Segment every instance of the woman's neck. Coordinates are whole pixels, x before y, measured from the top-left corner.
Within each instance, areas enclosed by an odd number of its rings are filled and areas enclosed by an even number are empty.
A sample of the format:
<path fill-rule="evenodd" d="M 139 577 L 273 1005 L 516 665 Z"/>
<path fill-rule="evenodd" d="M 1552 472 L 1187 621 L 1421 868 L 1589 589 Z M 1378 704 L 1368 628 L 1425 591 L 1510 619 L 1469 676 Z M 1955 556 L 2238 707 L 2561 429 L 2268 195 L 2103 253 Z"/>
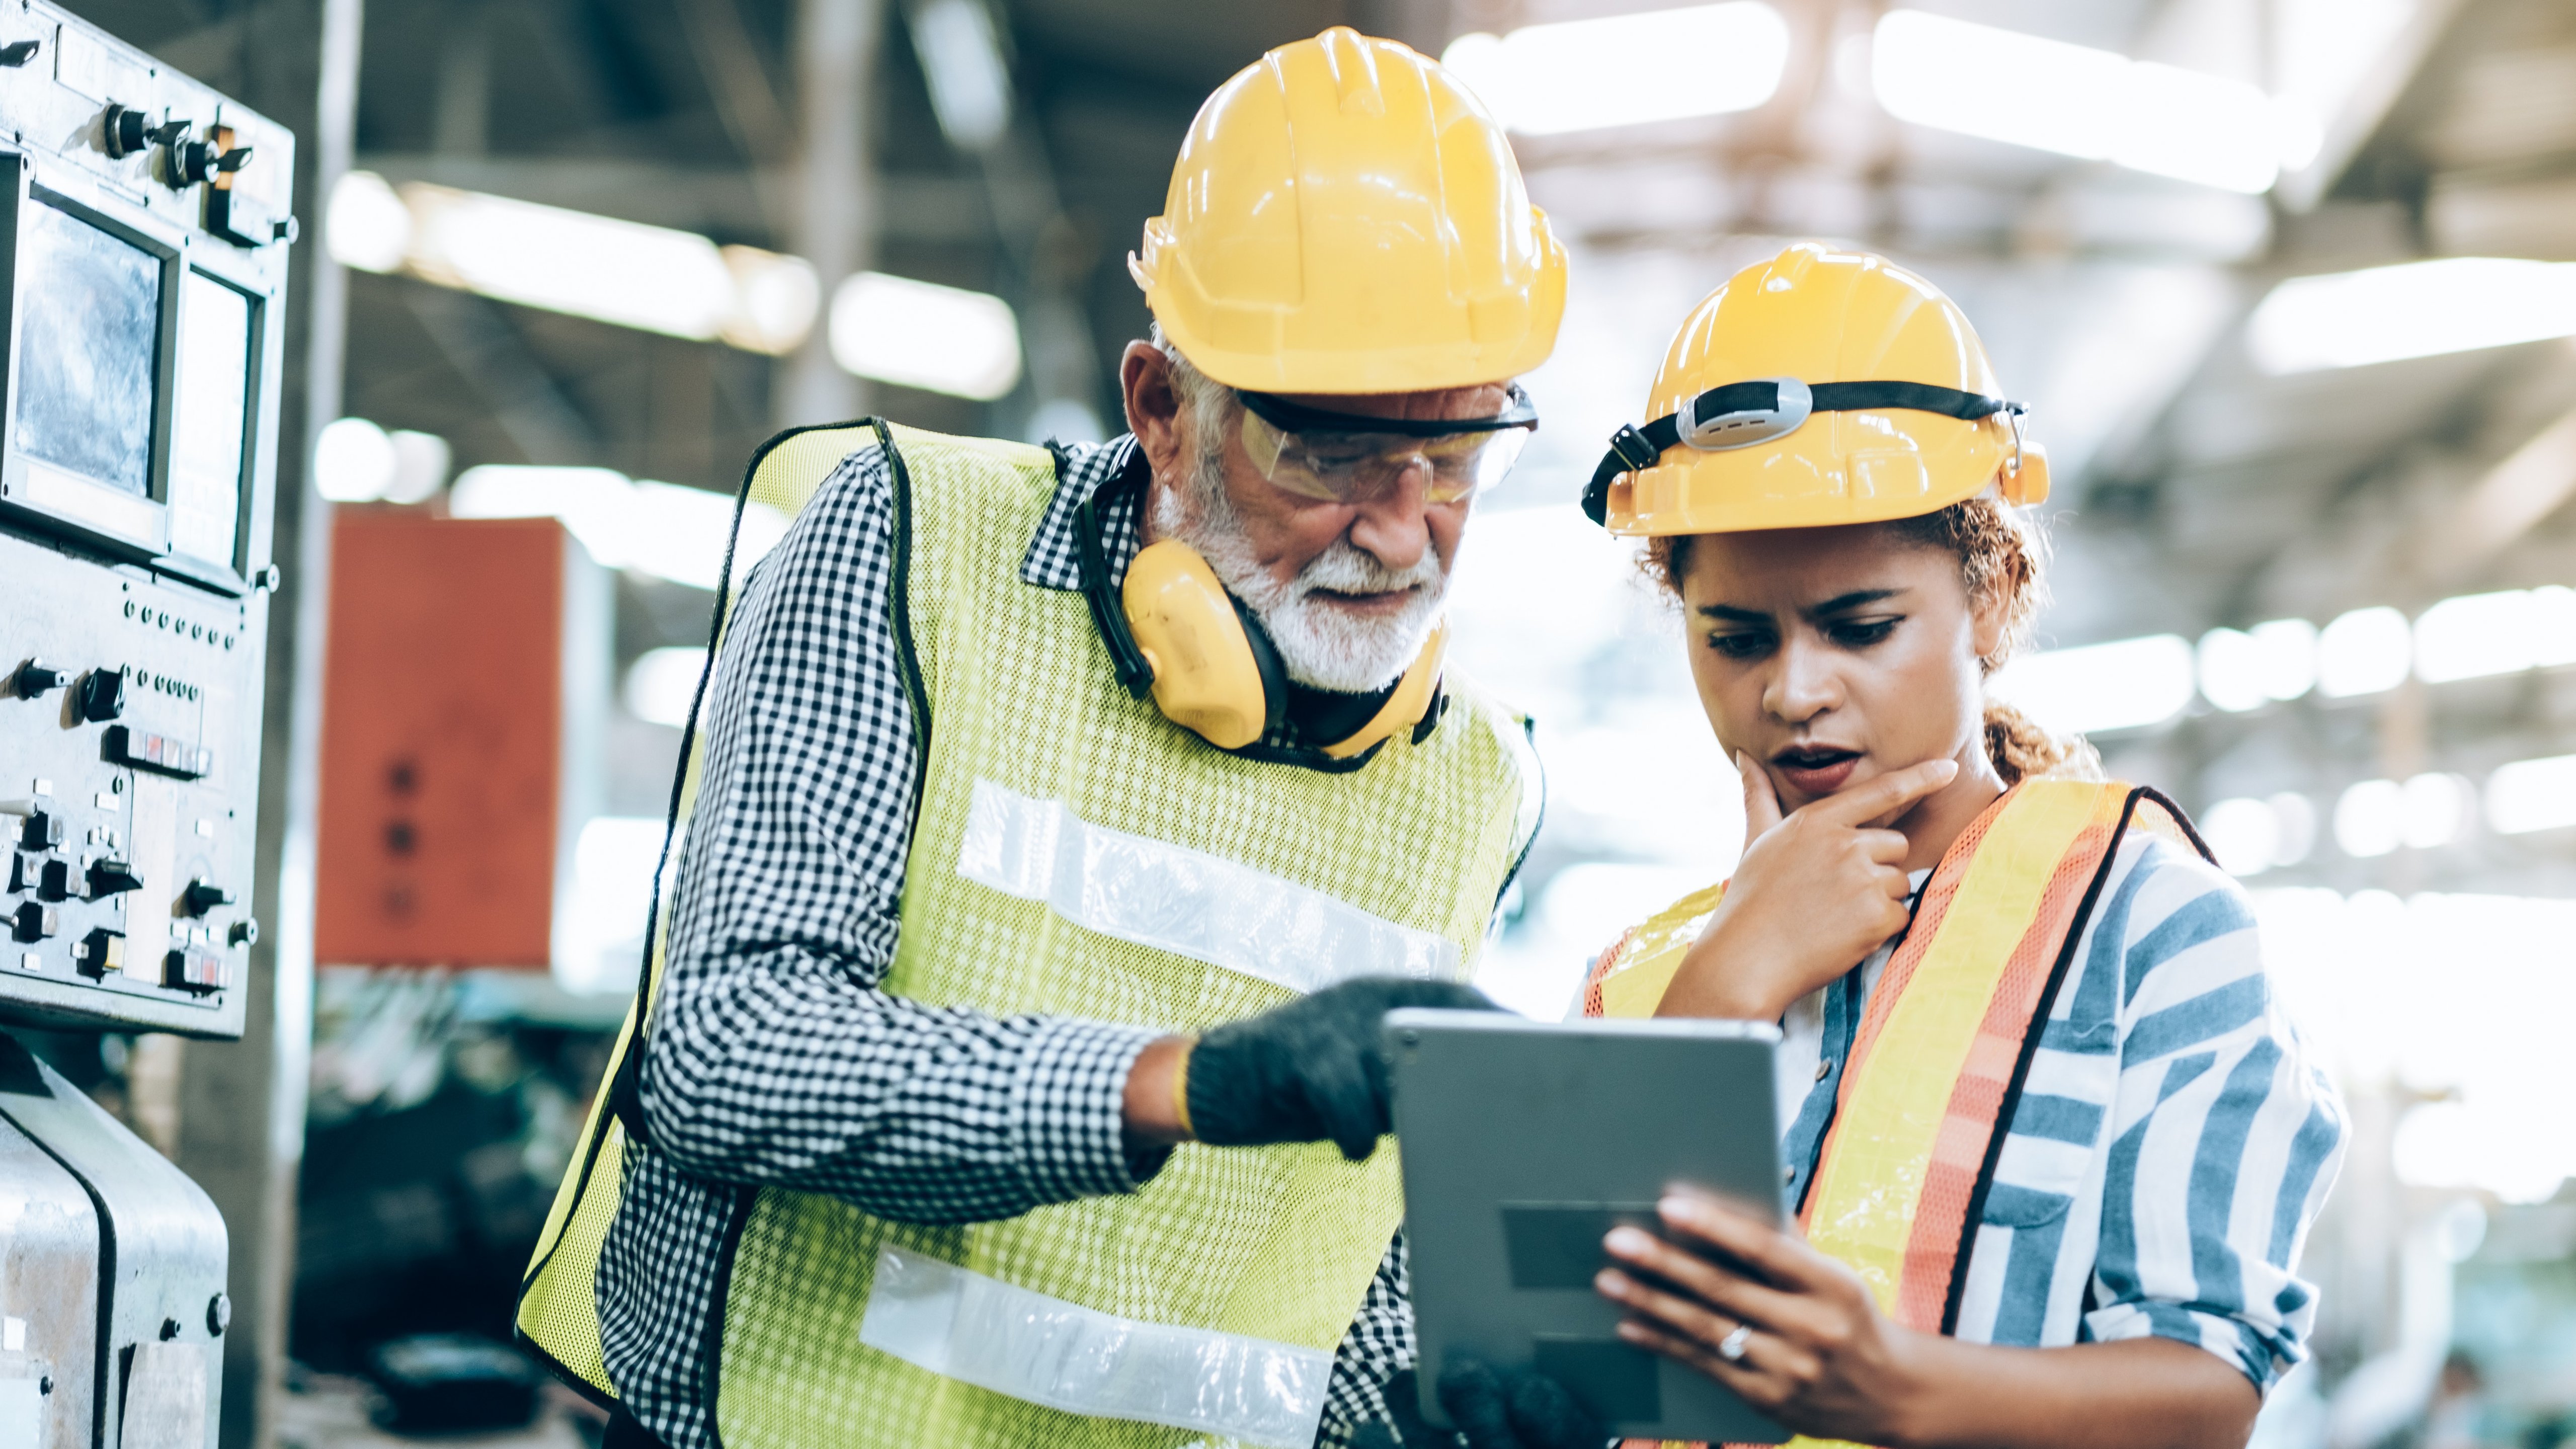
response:
<path fill-rule="evenodd" d="M 1893 825 L 1908 838 L 1909 848 L 1903 865 L 1909 872 L 1936 868 L 1953 843 L 2007 788 L 1984 749 L 1983 730 L 1979 731 L 1957 757 L 1961 769 L 1949 784 L 1922 799 Z"/>

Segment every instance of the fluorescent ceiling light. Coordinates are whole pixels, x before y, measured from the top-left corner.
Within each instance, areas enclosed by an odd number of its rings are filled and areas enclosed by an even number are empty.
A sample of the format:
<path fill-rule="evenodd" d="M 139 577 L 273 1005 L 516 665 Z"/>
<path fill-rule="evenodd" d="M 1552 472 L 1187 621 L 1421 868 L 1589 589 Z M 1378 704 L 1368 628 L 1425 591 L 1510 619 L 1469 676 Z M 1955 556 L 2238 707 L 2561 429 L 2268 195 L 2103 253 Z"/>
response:
<path fill-rule="evenodd" d="M 2379 692 L 2396 686 L 2406 678 L 2412 665 L 2410 626 L 2404 614 L 2393 608 L 2381 606 L 2350 611 L 2332 620 L 2319 634 L 2317 654 L 2317 690 L 2325 696 L 2339 698 Z"/>
<path fill-rule="evenodd" d="M 627 670 L 620 696 L 629 712 L 645 722 L 672 727 L 685 726 L 707 658 L 707 650 L 696 647 L 665 647 L 645 651 Z"/>
<path fill-rule="evenodd" d="M 2508 673 L 2569 662 L 2576 657 L 2576 591 L 2555 585 L 2529 591 L 2517 590 L 2446 598 L 2427 609 L 2414 624 L 2415 671 L 2429 683 Z"/>
<path fill-rule="evenodd" d="M 1010 83 L 989 12 L 980 0 L 930 0 L 912 11 L 909 31 L 927 83 L 935 116 L 946 139 L 963 151 L 982 151 L 1004 135 L 1010 116 Z"/>
<path fill-rule="evenodd" d="M 864 272 L 847 278 L 835 292 L 830 311 L 829 340 L 834 359 L 853 375 L 987 402 L 1010 392 L 1020 377 L 1022 361 L 1016 318 L 1009 304 L 997 296 L 874 272 Z"/>
<path fill-rule="evenodd" d="M 449 514 L 458 518 L 553 517 L 561 521 L 598 563 L 610 568 L 629 569 L 671 582 L 712 590 L 722 575 L 725 546 L 732 533 L 733 500 L 721 494 L 659 482 L 630 482 L 624 475 L 605 468 L 486 465 L 466 470 L 449 494 Z M 735 582 L 784 536 L 789 519 L 773 507 L 747 503 L 734 553 Z"/>
<path fill-rule="evenodd" d="M 2196 825 L 2223 869 L 2238 877 L 2253 876 L 2273 867 L 2280 848 L 2280 825 L 2270 805 L 2261 799 L 2236 798 L 2218 801 L 2201 814 Z"/>
<path fill-rule="evenodd" d="M 794 350 L 811 330 L 819 307 L 819 287 L 810 264 L 799 258 L 746 247 L 722 247 L 698 234 L 417 182 L 396 189 L 374 173 L 350 172 L 336 185 L 326 216 L 330 251 L 344 265 L 376 272 L 401 272 L 432 282 L 523 305 L 693 340 L 726 342 L 742 349 L 780 355 Z"/>
<path fill-rule="evenodd" d="M 2403 786 L 2392 779 L 2363 780 L 2345 789 L 2337 801 L 2332 822 L 2337 843 L 2346 855 L 2356 858 L 2373 858 L 2390 853 L 2402 842 L 2405 828 L 2405 799 Z"/>
<path fill-rule="evenodd" d="M 2576 335 L 2576 264 L 2493 258 L 2448 258 L 2288 279 L 2275 286 L 2254 311 L 2246 330 L 2249 355 L 2262 371 L 2276 375 L 2357 366 Z"/>
<path fill-rule="evenodd" d="M 2465 778 L 2453 774 L 2428 773 L 2409 778 L 2402 790 L 2402 839 L 2410 848 L 2429 849 L 2449 844 L 2465 836 L 2474 810 L 2475 790 Z"/>
<path fill-rule="evenodd" d="M 315 487 L 322 497 L 335 503 L 360 503 L 380 500 L 397 481 L 399 461 L 396 445 L 380 426 L 364 418 L 344 417 L 325 425 L 317 436 L 313 466 Z"/>
<path fill-rule="evenodd" d="M 2204 635 L 2198 645 L 2198 672 L 2202 695 L 2222 711 L 2243 712 L 2270 702 L 2297 699 L 2315 685 L 2317 630 L 2304 619 L 2281 619 L 2258 624 L 2249 632 L 2218 628 Z"/>
<path fill-rule="evenodd" d="M 2485 813 L 2490 826 L 2500 834 L 2521 834 L 2576 825 L 2576 754 L 2511 762 L 2497 768 L 2489 778 L 2485 793 Z"/>
<path fill-rule="evenodd" d="M 1514 132 L 1533 135 L 1555 134 L 1741 111 L 1761 106 L 1776 92 L 1787 64 L 1790 30 L 1779 12 L 1757 0 L 1529 26 L 1500 37 L 1481 33 L 1462 36 L 1445 50 L 1442 61 Z"/>
<path fill-rule="evenodd" d="M 2276 181 L 2284 148 L 2312 147 L 2305 127 L 2285 128 L 2282 112 L 2257 86 L 2126 57 L 2119 54 L 1911 10 L 1893 10 L 1880 19 L 1871 42 L 1871 85 L 1879 103 L 1895 117 L 1923 125 L 2090 160 L 2109 160 L 2125 167 L 2248 194 L 2264 192 Z"/>
<path fill-rule="evenodd" d="M 385 501 L 406 504 L 424 503 L 447 483 L 453 453 L 447 439 L 434 434 L 411 430 L 394 430 L 387 435 L 395 453 L 394 477 L 383 493 Z"/>
<path fill-rule="evenodd" d="M 2194 691 L 2194 657 L 2191 645 L 2176 635 L 2159 635 L 2030 655 L 2010 663 L 1993 680 L 1994 692 L 2051 730 L 2079 733 L 2116 730 L 2158 724 L 2183 711 Z"/>

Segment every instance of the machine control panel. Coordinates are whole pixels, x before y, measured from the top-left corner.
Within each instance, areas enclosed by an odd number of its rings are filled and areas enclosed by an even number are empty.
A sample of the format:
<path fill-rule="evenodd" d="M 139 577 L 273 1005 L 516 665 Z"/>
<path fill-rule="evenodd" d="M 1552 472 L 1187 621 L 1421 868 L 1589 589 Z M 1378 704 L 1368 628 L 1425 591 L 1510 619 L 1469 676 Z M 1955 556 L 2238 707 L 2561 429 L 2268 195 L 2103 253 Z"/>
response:
<path fill-rule="evenodd" d="M 271 564 L 269 522 L 276 450 L 294 137 L 274 123 L 41 0 L 0 9 L 0 524 L 0 920 L 0 1020 L 225 1036 L 241 1033 L 248 946 L 258 938 L 249 910 Z"/>

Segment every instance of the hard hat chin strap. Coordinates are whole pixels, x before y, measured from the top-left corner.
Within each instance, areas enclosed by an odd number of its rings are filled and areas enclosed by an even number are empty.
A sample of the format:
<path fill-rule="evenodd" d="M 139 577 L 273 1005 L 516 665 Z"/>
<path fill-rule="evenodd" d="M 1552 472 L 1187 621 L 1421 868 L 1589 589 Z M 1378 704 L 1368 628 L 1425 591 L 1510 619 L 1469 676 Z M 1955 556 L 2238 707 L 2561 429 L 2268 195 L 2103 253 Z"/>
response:
<path fill-rule="evenodd" d="M 1666 450 L 1681 444 L 1702 451 L 1723 451 L 1760 444 L 1792 433 L 1815 412 L 1914 409 L 1974 422 L 2004 412 L 2013 423 L 2017 467 L 2023 405 L 2006 399 L 1936 385 L 1903 381 L 1861 381 L 1814 383 L 1785 377 L 1730 383 L 1698 394 L 1677 411 L 1641 426 L 1623 425 L 1614 435 L 1583 496 L 1583 509 L 1596 525 L 1605 523 L 1609 487 L 1619 474 L 1655 467 Z"/>

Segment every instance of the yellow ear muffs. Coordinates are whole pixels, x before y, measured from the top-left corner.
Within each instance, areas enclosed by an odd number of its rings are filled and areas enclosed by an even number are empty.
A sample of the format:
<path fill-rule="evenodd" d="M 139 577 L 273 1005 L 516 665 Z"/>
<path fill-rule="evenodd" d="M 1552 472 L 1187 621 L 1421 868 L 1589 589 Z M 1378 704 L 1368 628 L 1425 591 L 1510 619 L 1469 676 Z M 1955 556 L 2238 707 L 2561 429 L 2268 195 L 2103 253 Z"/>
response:
<path fill-rule="evenodd" d="M 1182 542 L 1166 539 L 1144 547 L 1130 564 L 1122 590 L 1122 611 L 1136 647 L 1152 671 L 1151 696 L 1162 714 L 1224 749 L 1239 749 L 1263 738 L 1284 698 L 1284 678 L 1266 678 L 1277 666 L 1257 649 L 1233 601 L 1201 554 Z"/>
<path fill-rule="evenodd" d="M 1352 757 L 1400 731 L 1418 725 L 1432 709 L 1437 695 L 1446 643 L 1446 622 L 1436 627 L 1381 709 L 1355 734 L 1321 749 L 1330 758 L 1341 759 Z"/>

